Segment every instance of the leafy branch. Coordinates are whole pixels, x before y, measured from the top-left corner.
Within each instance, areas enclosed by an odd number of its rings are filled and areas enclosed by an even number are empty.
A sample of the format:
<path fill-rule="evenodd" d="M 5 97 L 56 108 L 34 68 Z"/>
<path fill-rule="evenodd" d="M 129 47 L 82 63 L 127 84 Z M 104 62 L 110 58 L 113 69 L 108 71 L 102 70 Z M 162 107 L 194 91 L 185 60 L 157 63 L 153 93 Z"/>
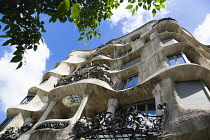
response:
<path fill-rule="evenodd" d="M 117 1 L 117 0 L 59 0 L 14 0 L 10 1 L 6 0 L 0 0 L 0 12 L 2 15 L 0 21 L 5 25 L 2 29 L 4 33 L 3 35 L 0 35 L 1 38 L 7 38 L 7 40 L 2 44 L 3 46 L 10 45 L 10 46 L 15 45 L 16 49 L 10 62 L 19 63 L 17 69 L 21 67 L 24 63 L 23 57 L 26 51 L 32 49 L 35 51 L 37 50 L 40 40 L 42 40 L 42 33 L 46 32 L 45 27 L 44 29 L 45 22 L 40 20 L 40 15 L 42 14 L 50 16 L 49 22 L 55 22 L 58 20 L 63 23 L 66 22 L 72 22 L 77 28 L 80 33 L 80 38 L 79 36 L 78 41 L 84 40 L 84 45 L 86 45 L 88 40 L 90 40 L 96 37 L 100 38 L 101 36 L 100 31 L 97 29 L 100 24 L 102 20 L 110 19 L 113 14 L 112 9 L 117 9 L 124 0 Z M 132 9 L 132 14 L 133 16 L 138 9 L 138 7 L 143 7 L 143 9 L 148 10 L 153 6 L 152 15 L 155 16 L 156 10 L 160 10 L 161 8 L 165 8 L 165 4 L 163 3 L 167 0 L 127 0 L 131 4 L 126 7 L 126 9 Z"/>

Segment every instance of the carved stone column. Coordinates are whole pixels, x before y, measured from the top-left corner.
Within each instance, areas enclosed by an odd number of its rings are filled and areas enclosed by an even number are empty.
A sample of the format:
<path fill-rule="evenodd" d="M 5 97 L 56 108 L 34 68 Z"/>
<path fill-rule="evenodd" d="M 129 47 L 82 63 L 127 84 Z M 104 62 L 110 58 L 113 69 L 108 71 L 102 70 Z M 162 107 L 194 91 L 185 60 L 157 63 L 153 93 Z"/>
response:
<path fill-rule="evenodd" d="M 38 123 L 45 120 L 54 106 L 56 103 L 55 101 L 51 101 L 50 105 L 48 107 L 42 116 L 37 123 Z"/>
<path fill-rule="evenodd" d="M 114 98 L 112 98 L 108 100 L 108 107 L 107 112 L 110 112 L 114 115 L 118 106 L 118 100 Z"/>

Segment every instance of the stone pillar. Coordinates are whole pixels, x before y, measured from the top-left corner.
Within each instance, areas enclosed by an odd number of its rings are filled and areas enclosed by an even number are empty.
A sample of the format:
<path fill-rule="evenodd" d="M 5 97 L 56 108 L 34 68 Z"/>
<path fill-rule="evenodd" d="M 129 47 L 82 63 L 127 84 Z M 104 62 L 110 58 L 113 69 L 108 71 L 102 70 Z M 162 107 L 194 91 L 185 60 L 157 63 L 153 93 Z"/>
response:
<path fill-rule="evenodd" d="M 48 107 L 42 116 L 37 123 L 38 123 L 45 120 L 54 106 L 56 103 L 55 101 L 51 101 L 50 105 Z"/>
<path fill-rule="evenodd" d="M 82 101 L 77 111 L 74 116 L 70 119 L 69 124 L 73 124 L 80 118 L 83 111 L 88 100 L 89 96 L 89 94 L 85 94 L 83 97 Z"/>
<path fill-rule="evenodd" d="M 108 100 L 108 107 L 107 112 L 111 112 L 114 116 L 115 115 L 116 109 L 118 106 L 118 100 L 114 98 L 112 98 Z"/>

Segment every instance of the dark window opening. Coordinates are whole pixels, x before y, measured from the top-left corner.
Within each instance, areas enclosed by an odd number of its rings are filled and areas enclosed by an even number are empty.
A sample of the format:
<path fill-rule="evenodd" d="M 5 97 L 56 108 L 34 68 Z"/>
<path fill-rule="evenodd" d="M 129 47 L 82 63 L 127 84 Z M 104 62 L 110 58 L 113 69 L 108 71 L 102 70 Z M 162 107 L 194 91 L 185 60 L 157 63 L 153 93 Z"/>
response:
<path fill-rule="evenodd" d="M 0 131 L 1 131 L 14 119 L 12 118 L 6 118 L 0 125 Z"/>
<path fill-rule="evenodd" d="M 131 87 L 137 84 L 138 84 L 138 74 L 133 76 L 132 76 L 123 81 L 123 88 L 121 89 L 126 89 Z"/>
<path fill-rule="evenodd" d="M 20 104 L 28 104 L 34 97 L 34 95 L 29 95 L 27 96 L 22 100 Z"/>

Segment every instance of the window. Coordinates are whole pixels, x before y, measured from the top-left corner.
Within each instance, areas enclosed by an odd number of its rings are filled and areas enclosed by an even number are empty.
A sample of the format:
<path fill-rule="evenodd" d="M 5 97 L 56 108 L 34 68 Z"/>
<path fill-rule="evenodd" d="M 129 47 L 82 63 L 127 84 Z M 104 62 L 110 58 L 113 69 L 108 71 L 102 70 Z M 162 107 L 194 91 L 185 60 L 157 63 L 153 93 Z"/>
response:
<path fill-rule="evenodd" d="M 123 89 L 126 89 L 131 87 L 137 84 L 138 82 L 138 75 L 133 75 L 135 76 L 132 76 L 123 81 Z"/>
<path fill-rule="evenodd" d="M 34 97 L 34 95 L 27 95 L 21 102 L 20 104 L 28 104 Z"/>
<path fill-rule="evenodd" d="M 119 57 L 122 57 L 129 54 L 132 50 L 133 49 L 128 49 L 130 50 L 127 50 L 119 54 Z"/>
<path fill-rule="evenodd" d="M 43 84 L 49 79 L 44 79 L 39 85 Z"/>
<path fill-rule="evenodd" d="M 187 59 L 187 58 L 183 52 L 178 52 L 180 53 L 177 53 L 171 56 L 167 57 L 168 59 L 169 65 L 171 66 L 180 64 L 189 63 L 191 62 Z"/>
<path fill-rule="evenodd" d="M 176 43 L 178 43 L 178 41 L 173 38 L 169 38 L 169 39 L 162 40 L 162 44 L 165 45 L 170 45 Z"/>
<path fill-rule="evenodd" d="M 0 125 L 0 131 L 1 131 L 14 119 L 12 118 L 6 118 Z"/>
<path fill-rule="evenodd" d="M 140 62 L 141 61 L 141 57 L 138 57 L 124 64 L 121 69 L 124 69 L 134 65 Z"/>
<path fill-rule="evenodd" d="M 181 105 L 186 109 L 209 109 L 210 107 L 210 98 L 209 91 L 205 84 L 202 81 L 198 80 L 196 81 L 190 81 L 180 82 L 176 83 L 176 90 L 179 96 L 181 101 Z"/>
<path fill-rule="evenodd" d="M 127 105 L 123 107 L 119 107 L 118 111 L 117 112 L 118 114 L 122 114 L 128 110 L 132 105 L 136 111 L 137 110 L 146 115 L 156 115 L 155 102 L 154 100 L 149 100 L 151 101 L 140 102 L 133 104 Z"/>

